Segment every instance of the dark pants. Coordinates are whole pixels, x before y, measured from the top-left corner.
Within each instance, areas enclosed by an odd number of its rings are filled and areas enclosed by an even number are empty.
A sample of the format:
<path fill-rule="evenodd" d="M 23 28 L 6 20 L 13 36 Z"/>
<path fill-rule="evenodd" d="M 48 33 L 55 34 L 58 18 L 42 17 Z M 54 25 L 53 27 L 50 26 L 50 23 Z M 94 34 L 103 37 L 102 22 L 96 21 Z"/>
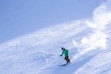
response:
<path fill-rule="evenodd" d="M 65 56 L 65 61 L 66 59 L 67 63 L 71 63 L 70 62 L 69 56 Z"/>

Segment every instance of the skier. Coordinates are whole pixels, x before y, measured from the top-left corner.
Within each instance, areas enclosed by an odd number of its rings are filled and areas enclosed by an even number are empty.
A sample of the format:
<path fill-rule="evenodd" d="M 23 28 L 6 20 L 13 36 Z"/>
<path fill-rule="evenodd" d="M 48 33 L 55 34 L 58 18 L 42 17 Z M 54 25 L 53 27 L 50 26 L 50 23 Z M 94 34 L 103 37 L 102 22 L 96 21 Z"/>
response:
<path fill-rule="evenodd" d="M 70 63 L 69 54 L 68 55 L 68 50 L 62 47 L 61 50 L 62 48 L 62 54 L 60 56 L 64 55 L 65 57 L 66 62 L 68 62 L 66 64 Z"/>

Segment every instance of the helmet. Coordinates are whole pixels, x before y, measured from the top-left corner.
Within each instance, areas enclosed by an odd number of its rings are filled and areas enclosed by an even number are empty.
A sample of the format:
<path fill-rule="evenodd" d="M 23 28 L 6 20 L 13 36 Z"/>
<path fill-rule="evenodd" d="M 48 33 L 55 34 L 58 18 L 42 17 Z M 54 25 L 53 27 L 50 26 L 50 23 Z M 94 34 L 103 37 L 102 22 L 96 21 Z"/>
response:
<path fill-rule="evenodd" d="M 62 47 L 61 49 L 64 50 L 66 49 Z"/>

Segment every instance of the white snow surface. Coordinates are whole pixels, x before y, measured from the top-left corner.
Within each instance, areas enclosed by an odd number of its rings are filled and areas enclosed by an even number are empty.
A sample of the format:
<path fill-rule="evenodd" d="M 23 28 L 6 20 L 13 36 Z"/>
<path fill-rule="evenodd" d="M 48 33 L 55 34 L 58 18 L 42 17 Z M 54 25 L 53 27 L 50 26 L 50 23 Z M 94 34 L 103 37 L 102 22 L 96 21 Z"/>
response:
<path fill-rule="evenodd" d="M 0 44 L 0 74 L 111 74 L 111 27 L 111 0 L 106 0 L 108 1 L 104 2 L 98 7 L 94 10 L 92 18 L 69 22 L 62 24 L 61 24 L 47 28 L 45 28 L 30 34 L 22 36 L 4 43 Z M 71 64 L 70 64 L 66 66 L 58 66 L 67 62 L 64 60 L 64 56 L 60 57 L 59 55 L 61 54 L 61 47 L 64 47 L 69 50 L 69 56 L 71 60 Z"/>

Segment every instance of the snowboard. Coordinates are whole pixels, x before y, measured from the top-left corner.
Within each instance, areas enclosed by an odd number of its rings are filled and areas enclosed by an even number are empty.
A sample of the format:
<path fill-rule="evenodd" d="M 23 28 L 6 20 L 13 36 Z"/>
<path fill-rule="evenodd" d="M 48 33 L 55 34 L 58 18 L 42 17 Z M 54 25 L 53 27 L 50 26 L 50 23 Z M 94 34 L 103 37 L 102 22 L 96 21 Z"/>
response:
<path fill-rule="evenodd" d="M 67 64 L 68 63 L 60 65 L 58 66 L 65 66 L 69 65 L 69 63 Z"/>

